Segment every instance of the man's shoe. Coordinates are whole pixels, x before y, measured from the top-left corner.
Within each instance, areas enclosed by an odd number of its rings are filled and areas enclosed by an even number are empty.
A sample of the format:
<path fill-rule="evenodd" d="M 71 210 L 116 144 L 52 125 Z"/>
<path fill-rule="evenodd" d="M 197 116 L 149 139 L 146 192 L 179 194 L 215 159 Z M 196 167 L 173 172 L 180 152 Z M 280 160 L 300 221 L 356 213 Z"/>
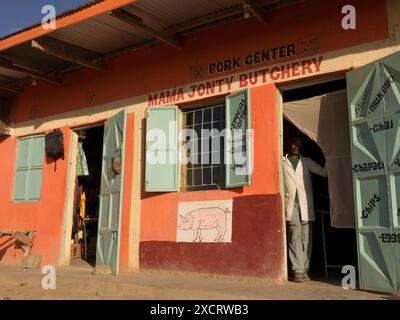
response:
<path fill-rule="evenodd" d="M 304 281 L 310 281 L 311 280 L 307 273 L 306 272 L 302 273 L 303 282 Z"/>
<path fill-rule="evenodd" d="M 291 281 L 296 282 L 303 282 L 304 280 L 303 281 L 303 277 L 302 273 L 295 273 L 293 277 L 292 276 Z"/>

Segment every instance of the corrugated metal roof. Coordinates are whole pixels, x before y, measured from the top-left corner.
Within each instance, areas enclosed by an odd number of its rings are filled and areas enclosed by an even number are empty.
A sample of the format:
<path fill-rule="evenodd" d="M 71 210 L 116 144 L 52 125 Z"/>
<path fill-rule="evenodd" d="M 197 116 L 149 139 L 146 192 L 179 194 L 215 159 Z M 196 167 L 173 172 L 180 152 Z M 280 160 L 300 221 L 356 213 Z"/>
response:
<path fill-rule="evenodd" d="M 236 6 L 241 4 L 239 0 L 178 0 L 139 0 L 134 3 L 124 7 L 131 10 L 138 15 L 143 15 L 144 21 L 147 24 L 157 29 L 162 30 L 167 28 L 187 21 L 199 17 Z"/>
<path fill-rule="evenodd" d="M 103 54 L 144 42 L 153 38 L 139 29 L 125 23 L 114 17 L 104 14 L 88 20 L 53 32 L 51 36 L 96 52 Z M 176 0 L 139 0 L 134 3 L 123 7 L 125 9 L 142 18 L 144 23 L 155 30 L 162 30 L 175 25 L 185 22 L 194 18 L 199 17 L 239 5 L 239 0 L 192 0 L 188 1 Z"/>
<path fill-rule="evenodd" d="M 132 25 L 128 24 L 109 14 L 102 14 L 92 18 L 52 32 L 46 37 L 52 37 L 81 48 L 81 52 L 77 51 L 79 57 L 91 59 L 126 49 L 153 39 L 155 38 Z M 157 31 L 161 31 L 201 17 L 204 17 L 236 7 L 240 9 L 241 4 L 240 0 L 139 0 L 131 4 L 124 6 L 124 9 L 142 18 L 144 24 Z M 8 49 L 0 53 L 0 56 L 8 57 L 15 63 L 21 61 L 20 65 L 26 67 L 34 66 L 35 70 L 46 73 L 74 68 L 76 64 L 62 60 L 40 51 L 31 48 L 29 42 Z M 58 17 L 69 15 L 106 0 L 95 0 L 89 3 L 59 15 Z M 22 79 L 24 74 L 10 74 L 13 79 Z M 0 70 L 4 76 L 9 74 Z"/>
<path fill-rule="evenodd" d="M 109 15 L 105 14 L 72 26 L 58 30 L 52 33 L 51 36 L 84 48 L 91 50 L 100 54 L 104 54 L 133 44 L 143 42 L 152 38 L 129 25 Z"/>
<path fill-rule="evenodd" d="M 93 6 L 97 4 L 106 1 L 104 0 L 91 0 L 90 2 L 79 6 L 70 10 L 65 11 L 61 13 L 56 16 L 56 20 L 70 15 L 76 14 L 74 13 L 84 10 Z M 35 24 L 21 29 L 15 32 L 9 34 L 2 37 L 0 37 L 0 41 L 14 36 L 18 34 L 35 28 L 41 25 L 41 22 Z"/>

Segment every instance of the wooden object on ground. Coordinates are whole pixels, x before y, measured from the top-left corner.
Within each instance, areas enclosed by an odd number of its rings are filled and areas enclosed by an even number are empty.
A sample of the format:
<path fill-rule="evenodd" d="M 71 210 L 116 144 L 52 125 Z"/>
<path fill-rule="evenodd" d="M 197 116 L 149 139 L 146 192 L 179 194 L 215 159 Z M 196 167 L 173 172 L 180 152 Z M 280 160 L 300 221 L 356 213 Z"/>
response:
<path fill-rule="evenodd" d="M 81 245 L 79 244 L 73 244 L 75 245 L 71 245 L 71 259 L 80 259 L 81 257 Z"/>
<path fill-rule="evenodd" d="M 40 266 L 41 261 L 41 257 L 35 256 L 30 256 L 31 248 L 33 244 L 33 240 L 36 235 L 36 230 L 0 230 L 0 236 L 5 235 L 9 235 L 19 243 L 24 252 L 22 259 L 21 264 L 24 268 L 34 268 Z"/>
<path fill-rule="evenodd" d="M 24 268 L 32 269 L 37 268 L 39 268 L 41 264 L 41 257 L 39 256 L 24 256 L 22 257 L 21 266 Z"/>

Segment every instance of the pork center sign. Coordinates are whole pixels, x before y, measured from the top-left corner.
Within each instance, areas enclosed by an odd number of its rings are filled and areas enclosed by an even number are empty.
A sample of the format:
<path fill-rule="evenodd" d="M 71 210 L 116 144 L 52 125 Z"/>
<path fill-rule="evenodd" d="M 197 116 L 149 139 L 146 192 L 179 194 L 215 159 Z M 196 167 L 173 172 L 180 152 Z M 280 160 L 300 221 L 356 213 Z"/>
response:
<path fill-rule="evenodd" d="M 297 61 L 284 63 L 266 67 L 252 71 L 248 71 L 215 79 L 208 80 L 199 82 L 185 86 L 172 88 L 154 93 L 148 95 L 148 106 L 158 106 L 168 104 L 170 105 L 189 100 L 201 98 L 225 93 L 254 86 L 276 82 L 285 81 L 314 74 L 320 72 L 323 60 L 323 56 L 316 56 Z M 233 62 L 225 64 L 229 67 L 236 66 Z"/>
<path fill-rule="evenodd" d="M 208 65 L 208 72 L 210 75 L 217 72 L 219 73 L 237 69 L 241 68 L 243 66 L 249 66 L 256 65 L 262 63 L 266 63 L 273 60 L 278 60 L 295 55 L 295 44 L 288 44 L 279 47 L 271 48 L 259 51 L 253 52 L 248 54 L 243 57 L 239 56 L 229 59 L 221 60 L 223 61 L 214 62 Z"/>

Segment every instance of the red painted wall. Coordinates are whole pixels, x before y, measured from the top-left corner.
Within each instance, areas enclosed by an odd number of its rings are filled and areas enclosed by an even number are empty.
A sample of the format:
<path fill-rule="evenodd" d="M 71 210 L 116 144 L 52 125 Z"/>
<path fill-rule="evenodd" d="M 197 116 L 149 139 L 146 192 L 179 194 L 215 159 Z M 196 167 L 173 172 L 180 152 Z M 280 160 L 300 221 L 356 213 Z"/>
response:
<path fill-rule="evenodd" d="M 234 197 L 232 211 L 232 243 L 179 243 L 172 241 L 146 241 L 140 243 L 140 262 L 142 268 L 174 270 L 248 276 L 267 277 L 278 280 L 282 278 L 282 243 L 280 205 L 280 194 L 268 194 L 266 195 L 251 195 Z"/>

